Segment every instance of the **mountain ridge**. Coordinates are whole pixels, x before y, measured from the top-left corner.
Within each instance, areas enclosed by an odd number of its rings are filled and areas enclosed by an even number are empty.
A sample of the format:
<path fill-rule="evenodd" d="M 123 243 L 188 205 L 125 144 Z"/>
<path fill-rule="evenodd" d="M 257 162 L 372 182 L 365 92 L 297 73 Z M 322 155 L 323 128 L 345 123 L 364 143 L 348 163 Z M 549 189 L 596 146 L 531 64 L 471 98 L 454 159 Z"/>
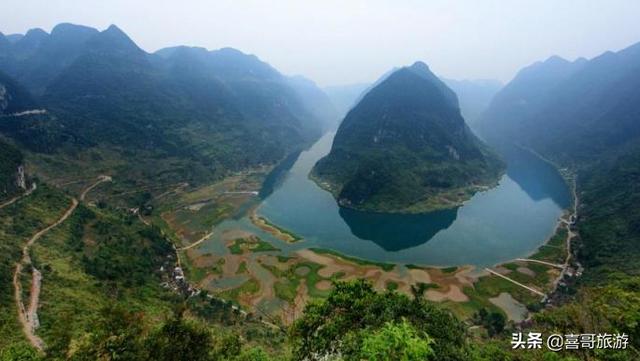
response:
<path fill-rule="evenodd" d="M 229 171 L 276 163 L 292 152 L 309 144 L 320 136 L 327 122 L 317 110 L 310 107 L 312 96 L 295 89 L 286 77 L 258 57 L 230 48 L 215 50 L 181 47 L 149 53 L 138 47 L 128 35 L 114 24 L 101 31 L 85 26 L 64 23 L 55 26 L 49 35 L 33 29 L 30 33 L 43 37 L 36 48 L 20 53 L 21 59 L 12 51 L 20 41 L 0 53 L 0 71 L 4 71 L 18 84 L 23 85 L 49 113 L 26 118 L 21 122 L 13 118 L 2 126 L 4 134 L 29 147 L 31 151 L 64 152 L 117 152 L 118 161 L 124 160 L 133 166 L 132 154 L 139 153 L 141 157 L 177 157 L 193 164 L 191 168 L 203 174 L 197 178 L 219 177 Z M 29 129 L 39 129 L 36 137 L 28 137 Z M 313 84 L 315 95 L 323 93 Z"/>
<path fill-rule="evenodd" d="M 424 63 L 417 62 L 410 66 L 398 69 L 368 92 L 358 104 L 348 113 L 337 132 L 329 155 L 319 161 L 312 171 L 311 177 L 322 187 L 330 191 L 342 206 L 369 211 L 396 213 L 419 213 L 441 208 L 453 208 L 483 186 L 494 184 L 501 171 L 500 161 L 471 133 L 460 114 L 457 97 Z"/>

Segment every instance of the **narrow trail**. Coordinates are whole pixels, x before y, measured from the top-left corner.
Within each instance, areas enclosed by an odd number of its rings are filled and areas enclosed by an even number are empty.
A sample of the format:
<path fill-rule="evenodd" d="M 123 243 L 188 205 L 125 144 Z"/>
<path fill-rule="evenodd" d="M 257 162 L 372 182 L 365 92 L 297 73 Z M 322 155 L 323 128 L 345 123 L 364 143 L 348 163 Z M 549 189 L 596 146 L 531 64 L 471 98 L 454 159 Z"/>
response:
<path fill-rule="evenodd" d="M 24 333 L 30 344 L 40 352 L 44 352 L 44 341 L 34 333 L 39 325 L 37 313 L 41 288 L 42 276 L 38 269 L 32 266 L 32 280 L 30 292 L 29 307 L 26 308 L 22 298 L 22 286 L 20 280 L 23 268 L 27 265 L 32 265 L 29 253 L 30 249 L 35 242 L 48 232 L 62 223 L 72 215 L 79 203 L 77 199 L 72 198 L 70 206 L 60 218 L 52 224 L 39 231 L 26 242 L 22 249 L 22 257 L 17 264 L 13 275 L 14 297 L 18 312 L 18 316 Z M 83 191 L 80 196 L 81 201 L 85 199 L 87 193 L 100 184 L 107 181 L 111 181 L 111 178 L 107 176 L 100 176 L 98 180 Z"/>
<path fill-rule="evenodd" d="M 36 285 L 32 285 L 32 292 L 30 295 L 30 306 L 28 312 L 25 307 L 22 298 L 22 289 L 20 279 L 23 267 L 32 263 L 29 254 L 30 247 L 40 238 L 49 231 L 63 222 L 71 215 L 78 205 L 78 201 L 72 197 L 72 204 L 65 212 L 62 217 L 52 224 L 41 230 L 31 237 L 23 247 L 22 252 L 22 257 L 20 261 L 17 265 L 13 277 L 13 281 L 15 301 L 18 309 L 19 316 L 19 320 L 22 325 L 25 335 L 32 346 L 41 352 L 44 350 L 44 341 L 35 334 L 36 322 L 37 317 L 35 313 L 37 310 L 37 304 L 39 296 L 40 286 L 39 278 Z M 39 273 L 34 267 L 33 272 Z"/>
<path fill-rule="evenodd" d="M 34 191 L 37 189 L 36 182 L 32 183 L 32 187 L 28 189 L 25 193 L 19 195 L 1 204 L 0 205 L 0 209 L 5 208 L 5 207 L 10 205 L 23 198 L 28 196 Z"/>
<path fill-rule="evenodd" d="M 562 264 L 557 264 L 540 260 L 532 259 L 517 258 L 516 261 L 529 262 L 537 263 L 550 266 L 553 267 L 563 269 L 565 266 Z"/>
<path fill-rule="evenodd" d="M 547 296 L 542 292 L 530 287 L 525 285 L 510 278 L 499 273 L 488 268 L 485 268 L 485 270 L 492 274 L 502 278 L 515 284 L 530 291 L 530 292 L 534 293 L 543 297 Z"/>
<path fill-rule="evenodd" d="M 112 178 L 110 176 L 102 175 L 98 177 L 98 181 L 97 181 L 88 187 L 81 193 L 80 197 L 80 201 L 84 201 L 85 198 L 89 191 L 90 191 L 102 183 L 109 181 L 112 181 Z"/>
<path fill-rule="evenodd" d="M 205 241 L 212 236 L 214 232 L 213 231 L 208 233 L 200 239 L 193 243 L 187 246 L 176 248 L 177 251 L 184 251 L 195 247 Z"/>

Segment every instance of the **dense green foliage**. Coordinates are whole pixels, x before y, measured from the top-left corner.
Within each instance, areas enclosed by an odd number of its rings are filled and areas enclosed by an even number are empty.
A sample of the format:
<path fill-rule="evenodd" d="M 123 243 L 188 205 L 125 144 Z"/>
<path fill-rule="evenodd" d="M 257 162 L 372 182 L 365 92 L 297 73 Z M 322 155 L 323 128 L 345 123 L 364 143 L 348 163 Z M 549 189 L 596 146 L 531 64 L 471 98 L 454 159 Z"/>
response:
<path fill-rule="evenodd" d="M 591 167 L 582 172 L 583 176 L 579 185 L 581 190 L 582 202 L 579 227 L 581 237 L 579 256 L 585 267 L 583 282 L 599 284 L 615 279 L 624 278 L 629 275 L 640 275 L 640 149 L 629 149 L 625 154 L 618 156 L 612 161 L 606 161 Z"/>
<path fill-rule="evenodd" d="M 317 138 L 329 122 L 335 121 L 335 116 L 326 105 L 326 96 L 311 82 L 286 77 L 256 57 L 229 48 L 213 51 L 197 48 L 180 47 L 165 49 L 153 54 L 145 53 L 115 25 L 101 32 L 91 28 L 61 23 L 49 34 L 34 30 L 13 44 L 0 48 L 0 70 L 8 74 L 6 81 L 25 100 L 15 106 L 28 104 L 29 95 L 18 83 L 37 96 L 38 106 L 47 109 L 47 113 L 4 118 L 0 125 L 0 132 L 31 151 L 55 154 L 58 159 L 64 157 L 66 165 L 101 167 L 116 171 L 124 177 L 141 178 L 148 176 L 172 182 L 184 181 L 198 183 L 249 167 L 275 163 Z M 168 160 L 158 166 L 158 159 Z"/>
<path fill-rule="evenodd" d="M 31 109 L 35 106 L 35 103 L 28 91 L 7 75 L 0 71 L 0 116 L 19 112 Z"/>
<path fill-rule="evenodd" d="M 69 201 L 61 193 L 53 192 L 43 184 L 30 196 L 0 210 L 0 306 L 1 310 L 0 317 L 0 350 L 22 339 L 18 331 L 21 329 L 17 319 L 17 311 L 14 301 L 14 290 L 12 284 L 12 278 L 16 263 L 22 255 L 21 248 L 28 238 L 47 225 L 53 223 L 64 211 L 69 205 Z"/>
<path fill-rule="evenodd" d="M 638 186 L 640 179 L 640 92 L 640 66 L 640 46 L 636 44 L 616 53 L 609 52 L 590 60 L 580 59 L 571 63 L 557 57 L 533 65 L 525 69 L 497 95 L 483 119 L 483 136 L 497 142 L 514 142 L 526 145 L 562 167 L 567 167 L 577 175 L 578 214 L 577 224 L 571 227 L 579 234 L 573 245 L 574 254 L 585 271 L 576 281 L 570 279 L 562 307 L 544 311 L 535 317 L 531 330 L 566 333 L 623 332 L 629 335 L 630 349 L 623 351 L 601 350 L 595 351 L 583 350 L 572 354 L 577 359 L 618 360 L 639 359 L 638 328 L 640 313 L 638 309 L 640 290 L 637 277 L 640 267 L 640 190 Z"/>
<path fill-rule="evenodd" d="M 0 201 L 5 199 L 14 194 L 18 191 L 17 178 L 18 167 L 23 164 L 23 158 L 20 151 L 10 144 L 0 139 Z"/>
<path fill-rule="evenodd" d="M 543 333 L 624 332 L 630 336 L 630 349 L 554 353 L 544 350 L 511 350 L 507 337 L 514 328 L 500 312 L 481 310 L 471 321 L 482 328 L 472 337 L 467 326 L 436 304 L 425 301 L 421 295 L 428 285 L 416 288 L 413 299 L 394 291 L 398 284 L 389 283 L 390 290 L 381 294 L 365 281 L 336 284 L 325 300 L 311 302 L 289 331 L 288 343 L 280 327 L 263 324 L 258 316 L 239 312 L 229 303 L 202 292 L 183 301 L 178 292 L 165 288 L 176 260 L 171 246 L 159 230 L 148 226 L 126 211 L 98 201 L 98 206 L 82 203 L 68 220 L 43 236 L 31 249 L 32 262 L 43 274 L 38 333 L 45 341 L 47 356 L 38 355 L 23 338 L 13 297 L 12 274 L 26 240 L 61 216 L 71 203 L 69 196 L 42 183 L 35 192 L 0 211 L 0 360 L 229 360 L 318 359 L 327 356 L 337 360 L 445 360 L 496 361 L 625 360 L 640 359 L 640 281 L 637 277 L 640 263 L 640 153 L 638 147 L 639 46 L 572 63 L 553 58 L 522 71 L 496 98 L 486 116 L 485 137 L 517 140 L 578 173 L 579 216 L 574 250 L 585 269 L 575 288 L 572 284 L 565 304 L 544 310 L 519 328 Z M 15 170 L 23 161 L 21 152 L 62 175 L 77 174 L 86 165 L 121 174 L 123 187 L 139 187 L 139 178 L 158 182 L 204 180 L 235 170 L 277 161 L 316 137 L 329 124 L 325 98 L 307 80 L 286 78 L 263 61 L 229 48 L 213 52 L 180 46 L 147 55 L 116 27 L 103 31 L 63 23 L 49 34 L 35 29 L 11 45 L 0 33 L 0 69 L 12 77 L 0 73 L 0 133 L 11 142 L 0 141 L 0 200 L 15 192 Z M 339 131 L 331 156 L 317 165 L 314 176 L 339 187 L 332 189 L 345 205 L 372 210 L 425 210 L 412 204 L 446 190 L 487 183 L 497 175 L 500 164 L 464 126 L 454 95 L 420 64 L 396 72 L 376 86 L 349 115 Z M 294 277 L 289 284 L 276 283 L 274 291 L 293 301 L 300 280 Z M 9 115 L 43 105 L 47 114 Z M 136 206 L 147 204 L 151 193 L 131 197 Z M 490 280 L 482 279 L 475 286 L 491 288 Z M 242 288 L 256 290 L 259 284 L 249 281 Z M 255 251 L 270 249 L 258 242 Z M 240 241 L 231 247 L 241 253 Z"/>
<path fill-rule="evenodd" d="M 470 187 L 490 184 L 496 181 L 501 169 L 501 163 L 469 130 L 460 114 L 456 95 L 429 71 L 428 67 L 422 63 L 417 63 L 412 66 L 396 71 L 366 94 L 357 106 L 351 110 L 338 129 L 329 155 L 319 161 L 313 169 L 313 177 L 324 187 L 332 192 L 342 206 L 366 210 L 414 213 L 440 207 L 451 207 L 461 199 L 466 199 L 465 190 Z M 452 193 L 449 200 L 440 199 L 448 190 Z"/>
<path fill-rule="evenodd" d="M 117 307 L 111 307 L 103 311 L 103 318 L 93 332 L 86 335 L 79 343 L 69 357 L 70 360 L 85 361 L 93 360 L 170 361 L 180 360 L 201 361 L 257 361 L 270 359 L 267 353 L 262 349 L 253 347 L 244 347 L 238 337 L 231 335 L 215 334 L 203 324 L 194 320 L 185 319 L 180 311 L 172 317 L 157 327 L 150 329 L 144 327 L 145 323 L 141 314 L 132 313 Z"/>
<path fill-rule="evenodd" d="M 411 331 L 405 329 L 403 332 L 418 332 L 413 336 L 426 334 L 433 338 L 432 347 L 437 360 L 455 360 L 464 359 L 465 337 L 464 327 L 453 315 L 435 305 L 422 300 L 422 295 L 413 299 L 395 292 L 377 293 L 370 284 L 363 281 L 356 281 L 348 283 L 338 283 L 326 300 L 312 303 L 306 307 L 304 315 L 293 326 L 291 332 L 294 360 L 317 359 L 330 355 L 339 355 L 347 360 L 358 360 L 365 342 L 376 349 L 371 343 L 376 343 L 378 337 L 370 338 L 372 333 L 381 332 L 396 332 L 386 329 L 388 322 L 400 322 L 404 319 L 412 326 Z M 412 345 L 422 350 L 423 345 Z M 428 343 L 427 338 L 422 338 Z"/>
<path fill-rule="evenodd" d="M 505 317 L 502 313 L 491 311 L 487 311 L 484 307 L 476 314 L 476 319 L 477 323 L 485 327 L 487 331 L 489 336 L 493 337 L 493 336 L 501 334 L 505 327 L 506 323 Z"/>
<path fill-rule="evenodd" d="M 633 277 L 613 282 L 605 286 L 595 287 L 590 286 L 581 288 L 572 301 L 560 307 L 542 312 L 534 317 L 534 322 L 526 328 L 547 334 L 556 333 L 564 334 L 597 333 L 626 333 L 629 337 L 629 349 L 619 351 L 607 349 L 593 350 L 585 349 L 566 354 L 570 354 L 579 359 L 614 360 L 634 360 L 640 358 L 640 278 Z"/>
<path fill-rule="evenodd" d="M 360 359 L 375 361 L 391 361 L 395 360 L 408 361 L 428 360 L 433 355 L 433 351 L 431 347 L 432 340 L 425 334 L 419 334 L 405 319 L 398 323 L 387 322 L 382 328 L 365 337 L 362 344 Z"/>
<path fill-rule="evenodd" d="M 640 67 L 640 45 L 636 44 L 615 53 L 609 52 L 590 60 L 580 59 L 571 63 L 557 56 L 525 68 L 497 95 L 482 119 L 483 136 L 492 141 L 522 143 L 561 166 L 567 167 L 577 174 L 577 192 L 579 200 L 579 213 L 578 229 L 581 239 L 577 242 L 578 256 L 585 268 L 581 283 L 594 284 L 638 274 L 640 258 L 640 212 L 638 208 L 639 197 L 640 163 Z"/>
<path fill-rule="evenodd" d="M 91 220 L 96 216 L 86 208 L 80 207 L 74 230 L 81 232 L 82 221 L 88 223 L 84 231 L 90 234 L 95 244 L 86 250 L 88 245 L 82 244 L 82 239 L 76 239 L 80 243 L 72 246 L 83 250 L 82 263 L 87 273 L 105 282 L 122 282 L 126 285 L 143 285 L 168 256 L 173 256 L 172 248 L 170 244 L 155 227 L 144 227 L 131 215 L 124 215 L 112 214 L 97 220 Z M 140 240 L 132 243 L 132 239 Z M 137 227 L 131 225 L 137 222 Z"/>

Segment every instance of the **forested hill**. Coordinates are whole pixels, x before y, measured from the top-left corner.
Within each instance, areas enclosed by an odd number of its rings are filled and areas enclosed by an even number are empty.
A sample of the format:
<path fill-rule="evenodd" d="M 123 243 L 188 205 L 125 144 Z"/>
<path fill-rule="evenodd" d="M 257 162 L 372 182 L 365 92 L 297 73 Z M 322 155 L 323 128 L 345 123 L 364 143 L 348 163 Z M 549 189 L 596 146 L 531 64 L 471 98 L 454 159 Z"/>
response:
<path fill-rule="evenodd" d="M 480 126 L 484 137 L 493 141 L 512 141 L 530 148 L 577 174 L 580 219 L 578 224 L 582 241 L 577 247 L 580 258 L 585 267 L 584 283 L 600 283 L 638 273 L 637 267 L 640 257 L 640 214 L 638 210 L 640 175 L 638 167 L 640 154 L 640 43 L 617 52 L 608 52 L 589 60 L 581 59 L 571 62 L 555 57 L 523 69 L 494 99 L 490 107 L 483 116 Z"/>
<path fill-rule="evenodd" d="M 638 123 L 640 112 L 640 44 L 636 44 L 617 52 L 608 52 L 589 60 L 581 59 L 571 62 L 555 56 L 544 62 L 535 64 L 522 70 L 494 99 L 479 125 L 482 135 L 515 139 L 519 143 L 533 148 L 545 155 L 564 162 L 592 161 L 602 153 L 634 141 L 640 134 Z"/>
<path fill-rule="evenodd" d="M 154 158 L 176 158 L 199 173 L 195 178 L 216 177 L 228 171 L 277 162 L 293 151 L 314 141 L 334 118 L 331 112 L 320 112 L 315 104 L 327 98 L 313 83 L 306 83 L 303 91 L 275 69 L 255 56 L 229 48 L 213 51 L 197 48 L 181 47 L 166 49 L 150 54 L 141 49 L 120 29 L 113 25 L 103 31 L 71 24 L 59 24 L 49 34 L 36 28 L 11 43 L 3 35 L 0 50 L 0 71 L 6 73 L 3 83 L 25 94 L 23 108 L 28 108 L 36 103 L 48 113 L 4 121 L 0 130 L 4 135 L 14 139 L 19 145 L 36 152 L 88 152 L 104 154 L 106 150 L 120 160 L 135 154 L 136 161 Z"/>
<path fill-rule="evenodd" d="M 18 169 L 22 165 L 23 157 L 19 150 L 13 146 L 0 139 L 0 203 L 1 203 L 19 191 L 21 191 L 19 181 L 19 173 Z"/>
<path fill-rule="evenodd" d="M 19 167 L 23 166 L 23 154 L 15 146 L 5 139 L 0 138 L 0 203 L 21 191 L 24 191 L 21 186 L 26 186 L 21 181 L 20 176 Z M 29 110 L 33 108 L 35 103 L 27 91 L 5 74 L 0 71 L 0 130 L 6 119 L 12 118 L 14 114 Z"/>
<path fill-rule="evenodd" d="M 490 184 L 496 181 L 501 169 L 500 161 L 471 133 L 461 115 L 456 94 L 434 75 L 424 63 L 418 62 L 411 66 L 402 68 L 394 72 L 367 93 L 363 98 L 348 114 L 338 129 L 330 153 L 316 164 L 313 170 L 313 176 L 320 184 L 334 194 L 342 206 L 382 212 L 400 212 L 415 213 L 437 208 L 456 206 L 461 200 L 452 194 L 474 194 L 472 188 Z"/>
<path fill-rule="evenodd" d="M 8 115 L 32 109 L 35 107 L 35 102 L 28 91 L 6 74 L 0 71 L 0 115 Z"/>

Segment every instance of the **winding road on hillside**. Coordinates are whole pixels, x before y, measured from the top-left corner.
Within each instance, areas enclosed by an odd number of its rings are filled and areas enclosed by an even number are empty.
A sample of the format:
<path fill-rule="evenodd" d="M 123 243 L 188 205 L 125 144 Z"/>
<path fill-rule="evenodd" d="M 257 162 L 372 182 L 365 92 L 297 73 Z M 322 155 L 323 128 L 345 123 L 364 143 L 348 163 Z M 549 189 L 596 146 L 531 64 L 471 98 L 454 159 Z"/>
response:
<path fill-rule="evenodd" d="M 24 193 L 12 198 L 5 202 L 1 204 L 0 205 L 0 209 L 4 208 L 27 196 L 37 189 L 36 183 L 34 182 L 30 188 Z"/>
<path fill-rule="evenodd" d="M 72 215 L 79 203 L 77 199 L 72 198 L 70 206 L 60 218 L 52 224 L 40 230 L 27 241 L 22 249 L 22 257 L 16 266 L 13 276 L 14 295 L 15 301 L 17 307 L 19 320 L 22 325 L 24 333 L 30 344 L 40 352 L 44 352 L 44 341 L 34 333 L 39 324 L 37 313 L 41 286 L 42 275 L 36 268 L 32 266 L 32 279 L 30 292 L 29 309 L 25 307 L 22 297 L 22 288 L 20 280 L 21 274 L 24 267 L 31 264 L 31 259 L 29 253 L 31 246 L 39 239 L 48 232 L 62 223 Z M 80 201 L 84 200 L 88 192 L 103 182 L 111 181 L 111 177 L 107 176 L 99 176 L 97 181 L 85 189 L 80 196 Z"/>

